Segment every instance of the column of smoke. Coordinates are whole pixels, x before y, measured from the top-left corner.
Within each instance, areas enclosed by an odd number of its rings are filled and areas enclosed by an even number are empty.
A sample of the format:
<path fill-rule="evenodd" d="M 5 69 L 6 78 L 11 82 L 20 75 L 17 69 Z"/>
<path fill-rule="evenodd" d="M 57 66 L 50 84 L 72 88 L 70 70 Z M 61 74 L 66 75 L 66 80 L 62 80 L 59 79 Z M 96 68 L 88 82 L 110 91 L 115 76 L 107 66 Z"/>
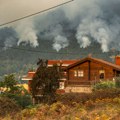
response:
<path fill-rule="evenodd" d="M 115 7 L 116 7 L 114 3 L 119 3 L 120 5 L 120 1 L 116 0 L 114 2 L 111 0 L 110 0 L 108 5 L 107 0 L 105 1 L 92 0 L 88 0 L 86 4 L 84 1 L 82 5 L 81 3 L 83 2 L 80 0 L 75 3 L 78 4 L 73 6 L 73 7 L 79 5 L 81 9 L 78 10 L 74 9 L 79 12 L 78 13 L 76 11 L 77 15 L 79 13 L 81 18 L 80 20 L 81 20 L 77 29 L 76 38 L 78 42 L 80 45 L 80 47 L 84 48 L 90 45 L 93 41 L 99 43 L 103 52 L 108 52 L 113 42 L 117 45 L 119 41 L 119 37 L 120 29 L 118 26 L 120 26 L 120 20 L 119 15 L 117 15 L 115 10 L 112 7 L 112 3 L 114 8 Z M 104 7 L 101 6 L 104 4 Z M 112 17 L 111 19 L 111 15 L 112 13 Z M 112 11 L 113 13 L 110 12 Z M 103 13 L 106 12 L 108 13 Z M 73 15 L 72 18 L 73 20 Z M 71 19 L 70 16 L 69 18 Z M 82 12 L 81 10 L 82 8 Z M 76 14 L 75 15 L 76 17 Z"/>
<path fill-rule="evenodd" d="M 37 34 L 38 34 L 43 31 L 48 31 L 45 33 L 45 37 L 47 36 L 51 36 L 53 40 L 53 44 L 52 47 L 58 51 L 65 47 L 69 46 L 69 40 L 67 37 L 66 33 L 64 33 L 64 26 L 60 24 L 64 21 L 66 21 L 70 24 L 66 26 L 68 27 L 68 28 L 76 30 L 76 32 L 75 36 L 77 40 L 77 41 L 81 48 L 85 48 L 89 46 L 94 42 L 96 42 L 100 44 L 103 52 L 108 52 L 111 48 L 115 47 L 115 48 L 119 49 L 120 43 L 119 45 L 120 31 L 120 7 L 119 9 L 120 1 L 118 0 L 89 0 L 85 1 L 81 0 L 75 0 L 74 2 L 70 3 L 70 4 L 60 8 L 44 14 L 39 17 L 37 17 L 33 20 L 29 20 L 24 22 L 21 21 L 21 24 L 18 24 L 14 26 L 13 27 L 17 33 L 17 35 L 19 39 L 17 43 L 18 46 L 19 44 L 25 42 L 27 45 L 28 43 L 32 46 L 35 47 L 39 45 L 40 41 L 38 41 Z"/>
<path fill-rule="evenodd" d="M 49 32 L 49 35 L 48 33 L 46 37 L 48 37 L 52 36 L 53 38 L 53 44 L 52 45 L 53 49 L 54 49 L 58 52 L 62 49 L 68 46 L 69 46 L 69 42 L 67 38 L 63 32 L 63 27 L 59 24 L 55 25 L 57 26 L 51 27 L 54 28 L 50 31 L 52 32 Z"/>
<path fill-rule="evenodd" d="M 37 32 L 34 27 L 34 25 L 31 20 L 27 20 L 27 22 L 25 19 L 24 21 L 19 23 L 19 25 L 15 25 L 14 28 L 17 34 L 18 40 L 17 44 L 18 46 L 22 43 L 26 44 L 30 44 L 30 46 L 35 47 L 37 47 L 39 44 L 37 40 L 38 39 L 37 36 Z"/>

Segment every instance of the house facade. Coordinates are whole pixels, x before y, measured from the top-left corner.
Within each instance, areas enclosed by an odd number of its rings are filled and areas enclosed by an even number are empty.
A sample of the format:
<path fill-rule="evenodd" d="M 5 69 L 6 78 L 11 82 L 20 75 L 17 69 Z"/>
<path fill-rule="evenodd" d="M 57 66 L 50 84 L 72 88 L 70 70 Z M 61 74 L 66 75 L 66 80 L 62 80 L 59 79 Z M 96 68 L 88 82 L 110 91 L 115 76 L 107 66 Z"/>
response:
<path fill-rule="evenodd" d="M 61 64 L 62 62 L 62 76 L 60 78 L 59 86 L 59 90 L 66 91 L 68 87 L 70 89 L 67 91 L 71 91 L 71 89 L 77 89 L 75 90 L 76 92 L 78 88 L 82 86 L 86 87 L 87 86 L 91 86 L 91 85 L 101 81 L 104 80 L 109 80 L 114 81 L 116 77 L 120 75 L 120 58 L 118 55 L 116 58 L 116 64 L 111 63 L 103 60 L 101 59 L 91 57 L 87 57 L 82 59 L 76 60 L 52 60 L 48 61 L 48 67 L 52 67 L 53 64 Z M 27 76 L 22 78 L 22 80 L 26 80 L 25 79 L 29 81 L 28 83 L 30 84 L 30 82 L 32 79 L 35 73 L 36 72 L 28 72 L 28 74 Z"/>
<path fill-rule="evenodd" d="M 80 60 L 48 60 L 48 67 L 52 67 L 54 64 L 61 65 L 62 69 L 64 69 L 70 65 L 75 63 L 79 61 Z M 30 91 L 30 87 L 31 81 L 32 81 L 34 76 L 36 72 L 37 71 L 30 71 L 26 74 L 28 75 L 23 76 L 22 79 L 23 81 L 27 81 L 28 83 L 28 91 Z M 61 77 L 59 81 L 60 81 L 59 84 L 59 90 L 64 90 L 65 88 L 65 83 L 66 79 L 65 75 L 66 77 L 66 72 L 63 71 L 62 73 L 64 77 Z"/>
<path fill-rule="evenodd" d="M 82 59 L 79 61 L 71 65 L 70 65 L 63 70 L 66 71 L 67 77 L 66 86 L 71 85 L 90 85 L 103 80 L 111 80 L 111 81 L 115 79 L 115 77 L 119 76 L 120 72 L 120 66 L 103 60 L 101 59 L 94 58 L 90 57 L 85 57 L 87 58 Z"/>

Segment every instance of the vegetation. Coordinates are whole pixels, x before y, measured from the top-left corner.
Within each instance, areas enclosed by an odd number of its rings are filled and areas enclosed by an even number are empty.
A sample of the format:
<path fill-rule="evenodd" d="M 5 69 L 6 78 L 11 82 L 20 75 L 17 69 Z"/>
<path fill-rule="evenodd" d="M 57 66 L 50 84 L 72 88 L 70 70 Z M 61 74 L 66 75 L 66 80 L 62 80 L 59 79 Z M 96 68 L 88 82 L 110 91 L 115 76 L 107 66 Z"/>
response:
<path fill-rule="evenodd" d="M 98 83 L 93 86 L 93 91 L 102 89 L 102 90 L 115 88 L 116 87 L 116 83 L 112 81 L 103 81 L 99 83 Z"/>
<path fill-rule="evenodd" d="M 69 93 L 61 95 L 56 96 L 55 92 L 57 88 L 59 76 L 58 66 L 54 66 L 53 68 L 49 70 L 50 72 L 48 75 L 48 69 L 46 65 L 45 65 L 43 60 L 43 63 L 38 65 L 42 65 L 42 70 L 40 66 L 37 71 L 37 75 L 33 77 L 35 81 L 34 84 L 36 86 L 32 86 L 32 90 L 36 90 L 31 92 L 33 93 L 31 94 L 37 95 L 39 91 L 38 92 L 38 87 L 42 88 L 41 96 L 42 95 L 43 95 L 42 99 L 46 100 L 45 102 L 41 101 L 41 103 L 34 106 L 32 105 L 30 96 L 22 87 L 16 86 L 16 81 L 14 77 L 14 75 L 9 75 L 5 76 L 3 82 L 0 82 L 0 86 L 2 87 L 6 87 L 6 89 L 5 93 L 1 94 L 0 97 L 0 119 L 5 120 L 29 120 L 27 119 L 36 120 L 88 120 L 118 120 L 120 117 L 120 89 L 117 82 L 112 82 L 108 81 L 99 83 L 94 86 L 94 91 L 91 93 Z M 51 80 L 56 80 L 56 82 L 55 83 Z M 54 100 L 54 103 L 52 99 L 51 99 L 53 96 Z M 56 75 L 54 79 L 54 74 Z M 45 78 L 47 79 L 42 79 Z M 43 84 L 40 83 L 42 82 Z"/>
<path fill-rule="evenodd" d="M 6 97 L 0 97 L 0 117 L 3 117 L 8 115 L 9 114 L 13 115 L 12 114 L 14 115 L 14 114 L 17 112 L 15 111 L 20 112 L 20 108 L 21 110 L 20 106 L 17 105 L 15 101 Z"/>
<path fill-rule="evenodd" d="M 6 92 L 14 93 L 15 92 L 17 88 L 16 89 L 17 80 L 16 82 L 14 74 L 9 74 L 11 75 L 6 75 L 4 78 L 4 80 L 0 82 L 0 87 L 4 88 Z"/>
<path fill-rule="evenodd" d="M 59 85 L 59 78 L 60 74 L 59 70 L 60 68 L 56 65 L 54 65 L 54 66 L 50 68 L 51 67 L 47 67 L 47 61 L 43 61 L 41 58 L 38 63 L 39 66 L 31 84 L 31 88 L 32 88 L 31 90 L 33 98 L 37 99 L 39 94 L 39 96 L 41 95 L 42 97 L 41 98 L 42 102 L 45 102 L 50 103 L 54 101 L 55 100 L 56 90 L 58 89 Z"/>
<path fill-rule="evenodd" d="M 116 87 L 119 88 L 120 88 L 120 77 L 116 77 Z"/>
<path fill-rule="evenodd" d="M 32 105 L 32 102 L 31 95 L 27 94 L 16 94 L 6 93 L 2 93 L 4 94 L 0 95 L 0 97 L 4 98 L 8 98 L 16 102 L 16 103 L 19 107 L 23 109 L 30 105 Z"/>
<path fill-rule="evenodd" d="M 4 78 L 3 84 L 6 89 L 7 93 L 9 90 L 10 93 L 14 93 L 15 92 L 17 88 L 16 89 L 17 81 L 15 80 L 15 76 L 12 74 L 8 75 L 7 74 Z"/>
<path fill-rule="evenodd" d="M 64 104 L 61 102 L 57 102 L 50 105 L 46 104 L 40 104 L 31 108 L 27 108 L 23 110 L 19 113 L 15 113 L 17 114 L 13 116 L 8 116 L 4 117 L 4 120 L 8 120 L 9 117 L 9 120 L 29 120 L 27 119 L 34 120 L 118 120 L 120 116 L 120 98 L 118 97 L 116 97 L 114 98 L 96 99 L 95 101 L 89 100 L 85 101 L 87 102 L 81 103 L 71 102 L 71 105 L 65 104 Z"/>
<path fill-rule="evenodd" d="M 17 105 L 18 105 L 22 108 L 26 108 L 25 107 L 32 104 L 31 100 L 31 96 L 28 92 L 23 86 L 17 86 L 17 80 L 15 78 L 14 74 L 9 74 L 11 75 L 6 75 L 4 78 L 4 80 L 0 82 L 0 90 L 1 90 L 4 92 L 0 94 L 0 97 L 3 98 L 8 98 L 15 101 Z"/>
<path fill-rule="evenodd" d="M 0 104 L 2 104 L 2 106 L 0 109 L 1 110 L 6 110 L 6 112 L 0 111 L 0 119 L 7 120 L 29 120 L 27 119 L 36 120 L 81 120 L 118 120 L 120 116 L 120 89 L 118 88 L 113 88 L 109 89 L 100 89 L 88 94 L 86 93 L 70 93 L 56 96 L 56 102 L 49 104 L 43 103 L 33 106 L 29 104 L 29 106 L 25 106 L 23 110 L 21 108 L 18 104 L 21 105 L 16 101 L 12 100 L 8 98 L 0 98 Z M 23 100 L 25 102 L 27 101 L 24 97 Z M 11 98 L 14 98 L 12 95 Z M 13 108 L 16 107 L 16 109 Z"/>
<path fill-rule="evenodd" d="M 110 89 L 112 90 L 107 89 L 105 90 L 97 90 L 91 93 L 69 93 L 61 95 L 58 96 L 56 101 L 61 101 L 63 104 L 72 106 L 72 103 L 75 103 L 73 102 L 78 103 L 85 103 L 85 102 L 90 100 L 95 101 L 97 99 L 101 99 L 99 100 L 106 99 L 107 98 L 112 99 L 116 97 L 119 97 L 120 95 L 120 89 Z"/>
<path fill-rule="evenodd" d="M 15 42 L 13 46 L 17 48 L 16 49 L 12 49 L 8 47 L 9 45 L 3 48 L 0 48 L 1 55 L 0 56 L 0 76 L 5 76 L 3 75 L 13 73 L 26 74 L 29 69 L 30 68 L 35 66 L 36 67 L 35 63 L 37 58 L 40 56 L 43 58 L 50 59 L 68 59 L 81 58 L 85 57 L 90 53 L 92 53 L 94 57 L 96 57 L 112 61 L 112 59 L 107 59 L 111 56 L 117 54 L 117 50 L 113 53 L 112 51 L 104 53 L 101 50 L 100 45 L 95 42 L 94 41 L 93 46 L 88 47 L 84 49 L 79 47 L 79 46 L 76 42 L 74 35 L 74 31 L 68 31 L 72 33 L 71 34 L 69 38 L 70 40 L 70 45 L 66 48 L 68 49 L 62 49 L 59 51 L 67 54 L 57 54 L 55 53 L 57 53 L 52 47 L 53 42 L 52 39 L 54 39 L 50 37 L 46 39 L 39 37 L 39 35 L 38 34 L 38 38 L 40 42 L 39 46 L 35 48 L 33 48 L 28 44 L 29 45 L 20 44 L 19 46 L 15 46 L 16 42 L 14 41 L 18 41 L 16 37 L 13 35 L 15 35 L 14 30 L 11 30 L 11 28 L 7 28 L 0 30 L 0 36 L 1 44 L 3 47 L 6 42 L 4 40 L 8 39 L 6 38 L 11 38 L 11 36 L 12 34 L 14 39 L 13 41 Z M 26 51 L 20 50 L 18 49 L 25 49 L 37 51 L 45 51 L 45 55 L 43 52 L 36 52 L 35 54 L 30 51 Z M 76 51 L 79 51 L 78 54 L 68 54 L 67 53 L 66 50 L 70 52 L 71 53 L 76 53 Z M 48 51 L 52 53 L 53 54 L 48 54 Z M 66 23 L 63 22 L 62 25 L 63 23 L 66 27 Z M 42 36 L 44 33 L 43 31 Z"/>

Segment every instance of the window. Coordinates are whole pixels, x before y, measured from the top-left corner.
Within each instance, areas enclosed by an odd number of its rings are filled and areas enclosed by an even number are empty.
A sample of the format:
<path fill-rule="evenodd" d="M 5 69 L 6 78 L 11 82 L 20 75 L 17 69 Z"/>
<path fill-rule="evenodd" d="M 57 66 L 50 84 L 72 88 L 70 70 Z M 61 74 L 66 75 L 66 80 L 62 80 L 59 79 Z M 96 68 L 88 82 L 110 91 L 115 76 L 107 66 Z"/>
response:
<path fill-rule="evenodd" d="M 64 89 L 64 82 L 59 82 L 59 89 Z"/>
<path fill-rule="evenodd" d="M 74 76 L 77 77 L 83 77 L 84 75 L 84 71 L 82 70 L 75 70 L 74 72 Z"/>
<path fill-rule="evenodd" d="M 99 75 L 100 79 L 104 79 L 105 77 L 105 71 L 104 70 L 100 70 L 99 73 Z"/>
<path fill-rule="evenodd" d="M 78 77 L 83 77 L 84 75 L 84 71 L 82 70 L 78 70 Z"/>
<path fill-rule="evenodd" d="M 74 71 L 74 76 L 77 77 L 77 70 Z"/>

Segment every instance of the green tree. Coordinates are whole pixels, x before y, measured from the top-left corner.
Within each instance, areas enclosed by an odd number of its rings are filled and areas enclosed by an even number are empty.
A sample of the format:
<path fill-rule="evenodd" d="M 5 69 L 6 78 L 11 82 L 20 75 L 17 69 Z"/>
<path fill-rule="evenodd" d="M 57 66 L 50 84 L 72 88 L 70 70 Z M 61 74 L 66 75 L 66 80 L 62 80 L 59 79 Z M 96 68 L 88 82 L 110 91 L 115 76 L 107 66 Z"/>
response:
<path fill-rule="evenodd" d="M 115 82 L 111 81 L 103 81 L 99 83 L 98 83 L 93 86 L 93 91 L 98 90 L 103 90 L 110 89 L 114 89 L 116 87 Z"/>
<path fill-rule="evenodd" d="M 4 87 L 6 89 L 2 95 L 1 93 L 1 97 L 5 98 L 5 97 L 15 100 L 17 104 L 21 106 L 22 108 L 26 108 L 25 107 L 32 104 L 31 97 L 27 90 L 22 86 L 18 86 L 17 84 L 17 80 L 15 78 L 14 74 L 10 74 L 5 76 L 3 81 L 0 82 L 0 88 L 1 92 Z"/>
<path fill-rule="evenodd" d="M 7 91 L 13 92 L 14 90 L 15 88 L 16 90 L 15 85 L 17 84 L 17 80 L 16 82 L 14 74 L 8 74 L 10 75 L 6 75 L 4 78 L 4 82 L 3 80 L 4 84 L 4 87 L 8 88 L 7 89 Z"/>
<path fill-rule="evenodd" d="M 4 82 L 2 81 L 0 81 L 0 88 L 3 87 L 4 87 Z"/>
<path fill-rule="evenodd" d="M 33 98 L 37 99 L 38 97 L 36 96 L 43 96 L 41 97 L 43 101 L 44 98 L 44 102 L 48 102 L 49 103 L 53 101 L 55 99 L 56 91 L 59 87 L 60 70 L 60 67 L 56 65 L 53 65 L 53 67 L 48 67 L 47 62 L 47 60 L 45 61 L 41 59 L 40 59 L 38 63 L 39 66 L 37 70 L 35 76 L 34 74 L 33 80 L 31 84 L 31 90 Z"/>
<path fill-rule="evenodd" d="M 120 77 L 116 77 L 115 84 L 116 82 L 116 87 L 119 88 L 120 88 Z"/>
<path fill-rule="evenodd" d="M 0 81 L 0 94 L 3 90 L 4 86 L 4 82 L 2 81 Z"/>

